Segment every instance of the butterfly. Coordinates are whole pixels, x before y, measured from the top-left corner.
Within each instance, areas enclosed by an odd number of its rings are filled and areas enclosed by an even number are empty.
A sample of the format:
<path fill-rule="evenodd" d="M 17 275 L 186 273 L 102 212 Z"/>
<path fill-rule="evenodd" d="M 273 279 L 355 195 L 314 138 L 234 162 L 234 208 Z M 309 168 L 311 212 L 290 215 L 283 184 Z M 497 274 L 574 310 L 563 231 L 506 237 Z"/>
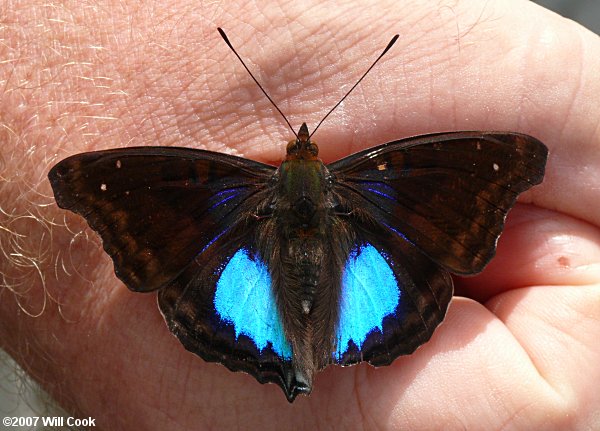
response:
<path fill-rule="evenodd" d="M 351 365 L 364 361 L 378 367 L 390 364 L 399 356 L 411 353 L 428 340 L 442 321 L 453 294 L 452 274 L 468 275 L 480 272 L 492 258 L 507 214 L 519 194 L 542 181 L 548 152 L 544 144 L 531 136 L 510 132 L 459 132 L 437 133 L 398 140 L 365 150 L 326 165 L 320 159 L 305 122 L 287 145 L 285 160 L 277 167 L 231 155 L 189 148 L 163 147 L 134 147 L 77 154 L 59 162 L 48 174 L 58 206 L 83 216 L 102 239 L 104 249 L 113 260 L 116 274 L 131 291 L 158 292 L 158 303 L 169 329 L 187 349 L 210 362 L 221 363 L 231 370 L 249 373 L 261 383 L 278 383 L 290 403 L 299 394 L 310 394 L 315 373 L 330 364 Z"/>

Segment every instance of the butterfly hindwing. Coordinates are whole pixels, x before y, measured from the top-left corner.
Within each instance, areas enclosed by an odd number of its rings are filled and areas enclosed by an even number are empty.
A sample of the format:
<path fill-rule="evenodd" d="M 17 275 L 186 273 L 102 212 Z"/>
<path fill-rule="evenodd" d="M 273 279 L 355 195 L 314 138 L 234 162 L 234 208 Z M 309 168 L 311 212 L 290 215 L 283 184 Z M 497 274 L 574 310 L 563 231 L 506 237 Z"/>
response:
<path fill-rule="evenodd" d="M 349 365 L 365 360 L 375 366 L 388 365 L 398 356 L 412 353 L 419 346 L 428 340 L 444 317 L 453 291 L 453 284 L 449 273 L 434 263 L 415 246 L 401 237 L 374 235 L 363 231 L 350 251 L 342 273 L 339 322 L 336 329 L 336 345 L 332 361 L 342 365 Z"/>
<path fill-rule="evenodd" d="M 261 383 L 273 382 L 279 385 L 290 400 L 296 396 L 296 386 L 292 363 L 291 347 L 284 333 L 283 326 L 273 291 L 270 273 L 259 253 L 254 247 L 250 236 L 243 236 L 234 241 L 222 238 L 213 243 L 214 252 L 200 254 L 182 274 L 167 287 L 159 291 L 159 306 L 171 331 L 187 349 L 197 354 L 207 361 L 221 363 L 233 371 L 243 371 L 252 375 Z"/>
<path fill-rule="evenodd" d="M 515 133 L 455 132 L 419 136 L 389 143 L 357 153 L 327 166 L 334 177 L 334 192 L 346 210 L 359 211 L 367 218 L 373 218 L 388 229 L 388 234 L 403 236 L 413 243 L 432 259 L 453 273 L 470 274 L 481 271 L 494 255 L 497 240 L 502 230 L 507 212 L 514 205 L 518 194 L 542 181 L 548 151 L 541 142 L 529 136 Z"/>
<path fill-rule="evenodd" d="M 141 291 L 155 290 L 169 283 L 200 253 L 208 249 L 211 244 L 242 221 L 250 212 L 255 211 L 265 192 L 265 184 L 273 174 L 276 168 L 253 161 L 223 154 L 193 149 L 165 147 L 139 147 L 94 152 L 75 155 L 60 162 L 50 171 L 49 176 L 58 205 L 82 215 L 102 237 L 104 248 L 114 261 L 116 275 L 132 290 Z"/>

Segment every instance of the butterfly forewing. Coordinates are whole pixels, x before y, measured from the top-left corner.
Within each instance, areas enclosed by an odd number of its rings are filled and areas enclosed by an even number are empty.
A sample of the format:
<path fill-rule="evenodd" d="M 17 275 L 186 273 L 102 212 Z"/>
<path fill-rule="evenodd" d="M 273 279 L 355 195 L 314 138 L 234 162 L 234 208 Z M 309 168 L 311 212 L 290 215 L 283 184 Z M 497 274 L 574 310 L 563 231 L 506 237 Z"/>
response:
<path fill-rule="evenodd" d="M 373 218 L 392 234 L 399 235 L 415 245 L 438 264 L 450 271 L 459 274 L 471 274 L 481 271 L 494 255 L 496 242 L 502 230 L 507 212 L 514 205 L 518 194 L 542 181 L 548 149 L 543 144 L 530 136 L 513 133 L 456 132 L 421 136 L 393 142 L 357 153 L 327 166 L 335 178 L 333 187 L 342 207 L 360 213 L 363 218 Z"/>
<path fill-rule="evenodd" d="M 256 204 L 275 168 L 264 164 L 228 155 L 193 149 L 164 147 L 140 147 L 93 152 L 76 155 L 59 162 L 48 174 L 59 206 L 82 215 L 93 229 L 101 235 L 104 248 L 114 261 L 116 275 L 131 289 L 137 291 L 150 291 L 168 284 L 200 253 L 208 250 L 213 242 L 242 221 L 253 211 L 252 204 Z"/>

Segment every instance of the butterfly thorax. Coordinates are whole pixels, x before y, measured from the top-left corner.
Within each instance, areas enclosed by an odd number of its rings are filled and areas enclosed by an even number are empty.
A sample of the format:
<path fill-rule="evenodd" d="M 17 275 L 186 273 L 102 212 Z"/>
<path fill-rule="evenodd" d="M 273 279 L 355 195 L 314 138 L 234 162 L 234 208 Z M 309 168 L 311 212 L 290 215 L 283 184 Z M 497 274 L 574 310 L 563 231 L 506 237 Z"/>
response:
<path fill-rule="evenodd" d="M 318 147 L 310 141 L 310 137 L 306 123 L 303 123 L 297 135 L 297 139 L 289 142 L 287 149 L 287 157 L 280 167 L 278 173 L 279 186 L 278 195 L 286 198 L 279 205 L 280 213 L 285 219 L 285 224 L 299 235 L 309 235 L 316 229 L 322 226 L 321 219 L 326 215 L 327 207 L 326 203 L 327 185 L 329 174 L 326 167 L 318 157 Z"/>

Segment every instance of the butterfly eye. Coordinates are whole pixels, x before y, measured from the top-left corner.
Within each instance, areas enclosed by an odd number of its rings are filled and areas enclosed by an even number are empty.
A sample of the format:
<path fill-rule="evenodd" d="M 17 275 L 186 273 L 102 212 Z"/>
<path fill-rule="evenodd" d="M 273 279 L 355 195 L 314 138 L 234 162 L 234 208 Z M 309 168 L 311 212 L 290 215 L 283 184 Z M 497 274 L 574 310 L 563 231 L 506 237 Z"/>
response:
<path fill-rule="evenodd" d="M 318 146 L 314 143 L 309 143 L 307 147 L 308 151 L 314 156 L 317 156 L 318 154 Z"/>
<path fill-rule="evenodd" d="M 292 140 L 288 142 L 286 150 L 287 154 L 292 154 L 297 152 L 298 150 L 298 148 L 295 140 Z"/>

